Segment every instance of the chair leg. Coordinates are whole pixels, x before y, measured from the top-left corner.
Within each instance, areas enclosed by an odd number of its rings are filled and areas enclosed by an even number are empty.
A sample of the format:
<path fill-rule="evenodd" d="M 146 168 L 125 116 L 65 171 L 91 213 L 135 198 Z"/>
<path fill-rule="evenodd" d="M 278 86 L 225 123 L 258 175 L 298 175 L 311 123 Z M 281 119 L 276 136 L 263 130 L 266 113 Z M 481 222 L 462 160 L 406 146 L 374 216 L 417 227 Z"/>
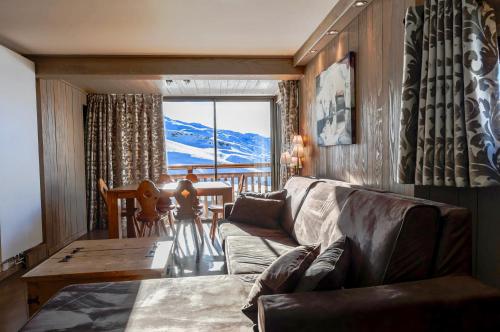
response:
<path fill-rule="evenodd" d="M 141 223 L 139 233 L 139 237 L 144 237 L 145 233 L 145 229 L 146 227 L 145 223 Z"/>
<path fill-rule="evenodd" d="M 139 223 L 135 217 L 133 217 L 133 221 L 135 236 L 136 238 L 141 236 L 141 231 Z"/>
<path fill-rule="evenodd" d="M 169 211 L 168 214 L 168 220 L 169 224 L 173 231 L 174 227 L 174 219 L 172 211 Z"/>
<path fill-rule="evenodd" d="M 158 221 L 154 223 L 153 226 L 154 229 L 153 234 L 155 236 L 159 236 L 159 230 L 160 224 L 159 226 L 159 221 Z"/>
<path fill-rule="evenodd" d="M 210 233 L 210 237 L 213 243 L 215 239 L 215 235 L 217 224 L 218 217 L 218 213 L 214 212 L 213 213 L 211 226 Z"/>
<path fill-rule="evenodd" d="M 164 233 L 165 237 L 166 236 L 168 235 L 168 231 L 166 227 L 165 223 L 163 219 L 160 219 L 159 223 L 161 224 L 159 225 L 161 229 Z M 159 231 L 159 236 L 161 236 L 160 233 Z"/>
<path fill-rule="evenodd" d="M 201 220 L 202 219 L 198 216 L 195 216 L 194 218 L 194 222 L 195 222 L 197 229 L 198 227 L 198 232 L 201 238 L 201 242 L 203 243 L 204 241 L 204 237 L 203 226 Z"/>

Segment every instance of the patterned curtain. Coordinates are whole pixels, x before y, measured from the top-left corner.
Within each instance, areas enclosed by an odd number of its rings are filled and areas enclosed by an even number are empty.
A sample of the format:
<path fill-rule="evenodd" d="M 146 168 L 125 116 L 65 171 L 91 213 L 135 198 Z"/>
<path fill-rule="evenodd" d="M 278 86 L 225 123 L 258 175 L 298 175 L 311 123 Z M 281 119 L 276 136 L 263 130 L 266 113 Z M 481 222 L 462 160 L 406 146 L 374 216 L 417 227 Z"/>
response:
<path fill-rule="evenodd" d="M 107 227 L 106 209 L 97 187 L 98 178 L 103 178 L 110 188 L 137 182 L 144 179 L 157 180 L 161 174 L 166 171 L 165 144 L 165 133 L 163 120 L 162 101 L 162 95 L 139 95 L 135 94 L 115 95 L 89 94 L 87 100 L 86 137 L 86 163 L 88 223 L 91 229 L 95 227 L 102 228 Z"/>
<path fill-rule="evenodd" d="M 299 129 L 299 81 L 280 81 L 279 85 L 278 104 L 280 109 L 281 129 L 281 153 L 287 151 L 291 152 L 293 136 L 298 135 Z M 290 175 L 285 165 L 280 165 L 280 179 L 279 184 L 282 189 Z"/>
<path fill-rule="evenodd" d="M 494 11 L 484 0 L 427 0 L 423 7 L 409 8 L 405 20 L 406 29 L 400 141 L 399 168 L 399 179 L 401 183 L 414 183 L 418 185 L 465 187 L 480 187 L 500 185 L 500 124 L 498 44 Z"/>

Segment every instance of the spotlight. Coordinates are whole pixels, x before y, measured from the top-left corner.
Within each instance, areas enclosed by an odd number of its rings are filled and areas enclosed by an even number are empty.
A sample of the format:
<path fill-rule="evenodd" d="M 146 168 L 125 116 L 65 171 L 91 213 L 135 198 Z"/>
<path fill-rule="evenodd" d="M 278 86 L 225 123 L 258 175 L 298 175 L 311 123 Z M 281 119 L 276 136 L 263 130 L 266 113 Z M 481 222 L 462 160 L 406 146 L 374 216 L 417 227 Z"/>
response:
<path fill-rule="evenodd" d="M 362 7 L 366 5 L 367 5 L 368 2 L 366 1 L 356 1 L 354 4 L 355 7 Z"/>

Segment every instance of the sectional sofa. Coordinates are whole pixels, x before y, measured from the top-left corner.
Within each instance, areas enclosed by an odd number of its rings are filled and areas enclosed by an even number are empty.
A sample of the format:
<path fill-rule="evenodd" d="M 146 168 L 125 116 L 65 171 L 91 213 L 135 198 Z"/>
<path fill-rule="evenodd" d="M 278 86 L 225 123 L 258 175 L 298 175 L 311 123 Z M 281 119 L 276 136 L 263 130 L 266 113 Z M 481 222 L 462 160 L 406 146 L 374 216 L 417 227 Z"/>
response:
<path fill-rule="evenodd" d="M 338 181 L 301 177 L 294 177 L 286 183 L 287 197 L 279 228 L 270 229 L 225 221 L 220 224 L 219 232 L 226 256 L 228 275 L 80 285 L 69 286 L 47 303 L 24 327 L 23 331 L 73 330 L 132 331 L 250 331 L 257 329 L 263 331 L 500 331 L 500 291 L 484 285 L 471 277 L 471 219 L 467 210 L 453 206 L 362 188 Z M 240 310 L 257 276 L 278 257 L 290 249 L 302 244 L 320 243 L 324 249 L 343 234 L 350 238 L 352 255 L 346 287 L 340 290 L 272 295 L 259 297 L 257 326 Z M 231 205 L 225 207 L 226 218 L 231 212 Z"/>

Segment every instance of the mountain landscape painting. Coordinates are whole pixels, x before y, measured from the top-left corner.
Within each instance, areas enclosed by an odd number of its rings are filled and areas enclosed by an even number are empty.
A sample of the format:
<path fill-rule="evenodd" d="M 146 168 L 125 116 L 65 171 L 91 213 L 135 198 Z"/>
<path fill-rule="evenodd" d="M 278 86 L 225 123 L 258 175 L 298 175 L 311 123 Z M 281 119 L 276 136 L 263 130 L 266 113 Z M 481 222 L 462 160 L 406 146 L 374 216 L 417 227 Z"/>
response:
<path fill-rule="evenodd" d="M 166 136 L 166 143 L 168 162 L 169 165 L 214 165 L 214 128 L 198 123 L 185 122 L 165 116 L 164 121 Z M 271 146 L 271 138 L 255 133 L 244 133 L 228 130 L 217 130 L 217 156 L 218 164 L 238 164 L 271 163 L 271 157 L 270 150 Z M 235 171 L 234 169 L 224 168 L 218 172 L 230 172 Z M 238 168 L 238 172 L 247 171 L 256 171 L 252 168 L 243 170 Z M 208 172 L 214 172 L 211 170 L 204 170 Z"/>

